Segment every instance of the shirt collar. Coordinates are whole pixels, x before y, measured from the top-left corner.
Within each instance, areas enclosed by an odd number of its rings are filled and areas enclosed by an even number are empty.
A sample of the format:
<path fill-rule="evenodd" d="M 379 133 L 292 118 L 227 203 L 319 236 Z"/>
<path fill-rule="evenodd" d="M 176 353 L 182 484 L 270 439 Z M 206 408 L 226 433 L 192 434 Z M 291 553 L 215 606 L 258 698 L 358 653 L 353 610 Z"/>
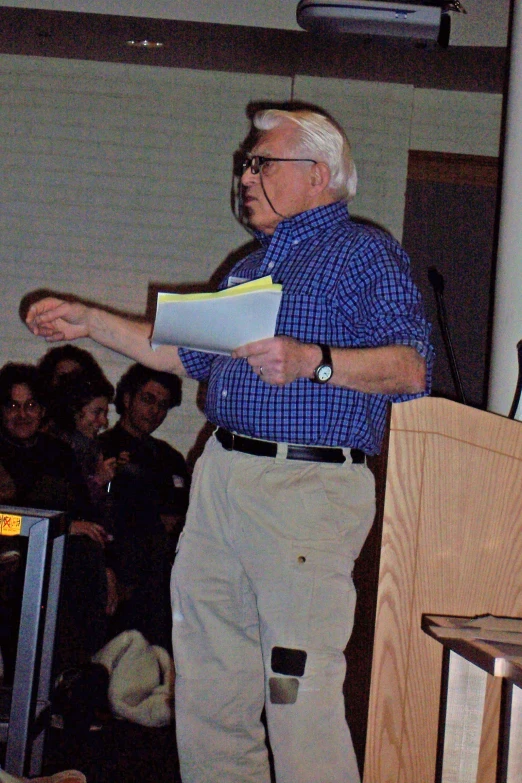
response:
<path fill-rule="evenodd" d="M 272 240 L 277 237 L 286 236 L 299 240 L 305 239 L 318 231 L 323 230 L 333 224 L 349 217 L 347 203 L 344 199 L 333 203 L 308 210 L 292 217 L 281 221 L 278 225 L 273 235 L 267 235 L 260 231 L 254 231 L 256 238 L 265 248 L 269 246 Z"/>

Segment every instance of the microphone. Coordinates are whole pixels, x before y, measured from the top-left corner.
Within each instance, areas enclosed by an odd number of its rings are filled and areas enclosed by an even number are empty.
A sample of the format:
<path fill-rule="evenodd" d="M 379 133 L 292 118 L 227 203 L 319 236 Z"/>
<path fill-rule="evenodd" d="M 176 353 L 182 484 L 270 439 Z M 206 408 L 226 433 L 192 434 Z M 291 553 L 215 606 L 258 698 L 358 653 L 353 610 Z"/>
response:
<path fill-rule="evenodd" d="M 517 345 L 518 365 L 518 376 L 516 388 L 514 397 L 510 411 L 507 418 L 515 419 L 519 405 L 521 396 L 522 388 L 522 340 L 520 340 Z"/>
<path fill-rule="evenodd" d="M 467 404 L 461 378 L 457 363 L 449 330 L 447 320 L 447 316 L 443 297 L 444 287 L 444 278 L 433 265 L 428 270 L 428 280 L 434 291 L 437 309 L 437 316 L 450 367 L 450 370 L 459 403 Z"/>
<path fill-rule="evenodd" d="M 433 266 L 428 269 L 428 279 L 433 289 L 436 294 L 443 294 L 444 290 L 444 279 L 443 277 L 434 266 Z"/>

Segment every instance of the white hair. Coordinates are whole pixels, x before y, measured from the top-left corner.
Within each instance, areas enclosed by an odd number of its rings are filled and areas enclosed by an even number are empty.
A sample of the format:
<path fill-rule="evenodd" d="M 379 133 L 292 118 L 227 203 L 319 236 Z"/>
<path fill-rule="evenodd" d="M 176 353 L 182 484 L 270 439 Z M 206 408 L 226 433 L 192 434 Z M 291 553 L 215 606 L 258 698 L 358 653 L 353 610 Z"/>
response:
<path fill-rule="evenodd" d="M 256 129 L 262 131 L 269 131 L 287 122 L 293 122 L 298 128 L 297 142 L 294 150 L 294 154 L 305 155 L 313 159 L 327 164 L 330 172 L 330 181 L 329 188 L 336 197 L 351 200 L 355 196 L 357 185 L 357 174 L 355 164 L 352 157 L 350 143 L 342 128 L 329 118 L 319 113 L 308 110 L 287 111 L 276 109 L 268 109 L 256 113 L 253 119 L 253 124 Z"/>

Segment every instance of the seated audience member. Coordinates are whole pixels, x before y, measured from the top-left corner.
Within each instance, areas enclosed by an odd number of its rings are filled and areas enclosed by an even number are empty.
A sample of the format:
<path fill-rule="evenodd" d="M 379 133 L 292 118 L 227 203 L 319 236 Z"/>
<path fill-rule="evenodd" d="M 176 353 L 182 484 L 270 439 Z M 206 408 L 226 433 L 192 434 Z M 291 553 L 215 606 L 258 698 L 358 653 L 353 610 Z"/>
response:
<path fill-rule="evenodd" d="M 45 401 L 47 412 L 46 418 L 41 427 L 53 433 L 54 425 L 52 412 L 55 388 L 60 384 L 61 380 L 72 374 L 83 372 L 88 373 L 90 377 L 106 380 L 103 370 L 90 352 L 69 343 L 61 346 L 50 348 L 40 359 L 37 366 L 42 387 L 46 394 Z"/>
<path fill-rule="evenodd" d="M 152 370 L 136 364 L 131 366 L 117 384 L 115 405 L 120 418 L 115 426 L 101 435 L 100 440 L 104 457 L 117 457 L 118 467 L 110 489 L 110 494 L 114 528 L 114 565 L 119 584 L 125 585 L 127 598 L 117 609 L 115 631 L 138 629 L 152 643 L 171 649 L 171 618 L 169 596 L 170 567 L 172 563 L 174 546 L 182 526 L 188 502 L 189 479 L 184 458 L 167 443 L 151 435 L 163 423 L 169 410 L 181 403 L 181 382 L 177 376 Z"/>
<path fill-rule="evenodd" d="M 55 666 L 57 673 L 69 667 L 89 663 L 91 656 L 105 643 L 107 620 L 107 582 L 103 550 L 107 541 L 107 535 L 102 525 L 86 520 L 90 507 L 89 494 L 71 447 L 39 429 L 45 414 L 43 395 L 36 368 L 29 365 L 9 363 L 0 370 L 0 448 L 1 484 L 5 493 L 0 502 L 18 506 L 65 511 L 71 520 L 63 575 L 60 614 L 55 651 Z M 20 606 L 19 599 L 12 606 L 12 613 L 6 633 L 4 655 L 8 682 L 13 674 Z M 14 581 L 19 582 L 10 593 L 10 600 L 20 588 L 23 576 L 20 568 Z M 27 539 L 18 539 L 22 549 Z"/>
<path fill-rule="evenodd" d="M 55 388 L 49 411 L 55 425 L 55 434 L 72 448 L 82 472 L 83 478 L 88 488 L 94 517 L 103 523 L 110 524 L 107 515 L 107 504 L 108 486 L 114 477 L 116 466 L 116 457 L 104 459 L 97 435 L 108 426 L 108 409 L 114 395 L 114 388 L 104 376 L 91 376 L 90 372 L 80 371 L 63 375 Z"/>
<path fill-rule="evenodd" d="M 40 359 L 37 366 L 42 384 L 44 388 L 51 388 L 55 387 L 63 376 L 67 374 L 80 371 L 84 371 L 88 373 L 93 377 L 100 376 L 98 377 L 105 378 L 103 371 L 95 359 L 90 352 L 69 343 L 61 346 L 50 348 Z"/>
<path fill-rule="evenodd" d="M 108 539 L 112 540 L 112 522 L 109 504 L 108 487 L 115 474 L 116 464 L 116 457 L 104 459 L 97 436 L 100 431 L 108 426 L 108 409 L 114 395 L 114 388 L 100 370 L 93 375 L 88 371 L 71 372 L 61 376 L 55 388 L 53 398 L 50 404 L 50 412 L 54 427 L 54 434 L 72 448 L 79 466 L 90 497 L 89 519 L 100 524 L 106 532 Z M 106 564 L 107 586 L 107 614 L 112 615 L 117 608 L 117 591 L 116 578 L 113 570 L 110 566 L 110 552 Z"/>
<path fill-rule="evenodd" d="M 70 449 L 51 435 L 39 431 L 45 412 L 43 391 L 36 368 L 27 364 L 8 363 L 0 371 L 0 464 L 13 483 L 15 489 L 2 501 L 22 506 L 59 509 L 68 512 L 73 519 L 83 519 L 89 504 L 88 493 Z"/>

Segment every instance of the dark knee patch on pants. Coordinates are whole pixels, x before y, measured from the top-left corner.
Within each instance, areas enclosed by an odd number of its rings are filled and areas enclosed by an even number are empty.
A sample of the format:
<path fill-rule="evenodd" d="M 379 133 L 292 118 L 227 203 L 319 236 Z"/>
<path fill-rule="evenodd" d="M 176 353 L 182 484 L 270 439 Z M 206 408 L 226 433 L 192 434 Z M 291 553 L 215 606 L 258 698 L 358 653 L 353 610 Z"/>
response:
<path fill-rule="evenodd" d="M 273 704 L 293 704 L 296 702 L 299 688 L 299 680 L 295 678 L 271 677 L 269 681 L 270 702 Z"/>
<path fill-rule="evenodd" d="M 272 671 L 277 674 L 281 674 L 289 676 L 300 677 L 304 674 L 307 657 L 307 653 L 303 650 L 279 647 L 272 647 L 271 665 Z"/>

